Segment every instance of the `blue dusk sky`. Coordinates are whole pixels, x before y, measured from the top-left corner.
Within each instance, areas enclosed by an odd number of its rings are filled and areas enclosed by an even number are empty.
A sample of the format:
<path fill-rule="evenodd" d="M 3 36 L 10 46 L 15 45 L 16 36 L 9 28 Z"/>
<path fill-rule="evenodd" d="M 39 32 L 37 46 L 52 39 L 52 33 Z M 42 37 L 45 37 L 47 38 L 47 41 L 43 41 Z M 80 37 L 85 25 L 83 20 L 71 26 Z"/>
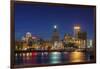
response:
<path fill-rule="evenodd" d="M 26 32 L 31 32 L 32 34 L 33 35 L 38 36 L 45 39 L 51 39 L 52 34 L 54 29 L 53 26 L 56 25 L 57 25 L 59 33 L 61 39 L 63 38 L 65 33 L 68 33 L 72 35 L 75 34 L 72 32 L 74 32 L 73 28 L 75 24 L 80 24 L 81 28 L 82 31 L 86 31 L 87 32 L 87 36 L 89 40 L 90 39 L 94 38 L 94 31 L 95 33 L 94 28 L 94 8 L 92 7 L 80 7 L 74 6 L 76 7 L 72 6 L 74 7 L 68 6 L 55 6 L 40 4 L 31 4 L 15 3 L 14 6 L 14 14 L 15 30 L 15 38 L 17 39 L 21 39 L 23 35 L 24 37 Z"/>

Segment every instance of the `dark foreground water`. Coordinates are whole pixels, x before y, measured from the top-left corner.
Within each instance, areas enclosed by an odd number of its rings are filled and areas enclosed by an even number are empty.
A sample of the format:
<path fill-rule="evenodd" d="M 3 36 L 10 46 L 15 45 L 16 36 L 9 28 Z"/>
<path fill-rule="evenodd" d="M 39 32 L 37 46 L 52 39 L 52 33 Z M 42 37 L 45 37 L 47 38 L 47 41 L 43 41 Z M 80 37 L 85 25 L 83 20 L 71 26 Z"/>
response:
<path fill-rule="evenodd" d="M 29 64 L 33 65 L 37 64 L 35 65 L 40 64 L 51 64 L 66 63 L 73 63 L 76 62 L 74 63 L 78 62 L 82 62 L 91 61 L 95 58 L 94 57 L 92 53 L 78 52 L 48 52 L 50 53 L 46 52 L 28 52 L 26 53 L 16 53 L 15 56 L 15 65 L 29 65 Z"/>

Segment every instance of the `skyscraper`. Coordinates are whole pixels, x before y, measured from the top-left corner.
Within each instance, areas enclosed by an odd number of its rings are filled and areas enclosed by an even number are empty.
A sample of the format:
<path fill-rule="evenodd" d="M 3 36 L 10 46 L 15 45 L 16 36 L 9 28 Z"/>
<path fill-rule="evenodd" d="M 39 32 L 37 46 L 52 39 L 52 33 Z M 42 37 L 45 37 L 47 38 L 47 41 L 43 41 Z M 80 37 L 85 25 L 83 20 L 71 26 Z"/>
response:
<path fill-rule="evenodd" d="M 79 24 L 75 24 L 77 25 L 74 25 L 74 36 L 76 45 L 80 48 L 87 48 L 87 32 L 85 32 L 81 31 L 81 28 Z"/>
<path fill-rule="evenodd" d="M 60 39 L 58 30 L 57 25 L 54 25 L 54 29 L 52 37 L 52 42 L 59 41 Z"/>
<path fill-rule="evenodd" d="M 78 38 L 81 42 L 81 48 L 87 48 L 87 32 L 79 32 L 78 34 Z"/>
<path fill-rule="evenodd" d="M 81 28 L 79 24 L 75 24 L 77 25 L 74 25 L 74 37 L 77 38 L 78 38 L 78 34 L 81 30 Z"/>

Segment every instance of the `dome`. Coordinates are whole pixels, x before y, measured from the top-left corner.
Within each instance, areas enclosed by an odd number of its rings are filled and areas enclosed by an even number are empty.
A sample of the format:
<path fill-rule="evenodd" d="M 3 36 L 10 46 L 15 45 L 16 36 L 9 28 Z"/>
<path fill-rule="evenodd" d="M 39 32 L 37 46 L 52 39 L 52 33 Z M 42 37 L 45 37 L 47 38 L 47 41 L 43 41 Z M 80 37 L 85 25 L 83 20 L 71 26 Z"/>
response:
<path fill-rule="evenodd" d="M 27 32 L 26 35 L 26 37 L 31 37 L 33 35 L 29 32 Z"/>
<path fill-rule="evenodd" d="M 27 32 L 26 35 L 31 34 L 30 32 Z"/>

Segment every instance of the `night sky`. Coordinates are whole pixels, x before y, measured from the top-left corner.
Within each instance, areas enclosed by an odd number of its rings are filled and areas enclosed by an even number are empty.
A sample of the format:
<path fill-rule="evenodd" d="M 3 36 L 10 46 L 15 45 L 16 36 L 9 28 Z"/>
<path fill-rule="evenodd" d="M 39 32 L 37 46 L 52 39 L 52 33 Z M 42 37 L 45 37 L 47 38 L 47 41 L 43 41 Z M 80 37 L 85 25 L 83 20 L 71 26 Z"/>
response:
<path fill-rule="evenodd" d="M 94 17 L 93 15 L 94 11 L 93 7 L 76 7 L 78 6 L 73 7 L 65 6 L 67 7 L 61 6 L 54 6 L 39 4 L 25 4 L 19 3 L 21 4 L 15 3 L 14 9 L 14 13 L 15 29 L 15 35 L 16 39 L 21 39 L 23 35 L 24 37 L 26 32 L 30 32 L 33 34 L 31 35 L 39 36 L 45 39 L 51 39 L 51 38 L 53 31 L 53 26 L 56 25 L 58 26 L 58 30 L 60 35 L 61 40 L 62 39 L 65 33 L 69 33 L 69 34 L 73 35 L 73 26 L 76 24 L 80 24 L 81 28 L 82 31 L 86 31 L 87 32 L 87 36 L 89 40 L 90 39 L 94 38 Z"/>

